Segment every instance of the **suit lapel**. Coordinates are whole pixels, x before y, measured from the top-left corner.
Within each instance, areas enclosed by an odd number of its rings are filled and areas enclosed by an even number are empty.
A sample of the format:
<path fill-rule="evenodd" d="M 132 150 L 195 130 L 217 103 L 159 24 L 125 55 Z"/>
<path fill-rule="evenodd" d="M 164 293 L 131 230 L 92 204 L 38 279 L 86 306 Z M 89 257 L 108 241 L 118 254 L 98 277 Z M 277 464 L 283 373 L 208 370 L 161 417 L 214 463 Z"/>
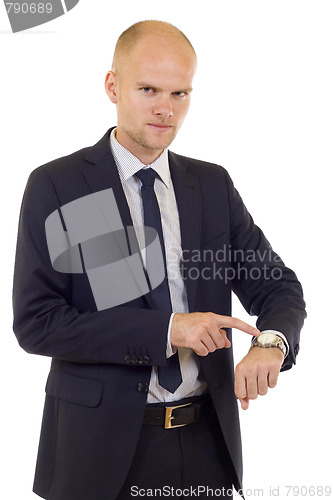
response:
<path fill-rule="evenodd" d="M 109 140 L 111 128 L 98 143 L 89 150 L 85 157 L 86 165 L 83 172 L 83 175 L 91 193 L 97 192 L 107 189 L 112 188 L 122 221 L 124 227 L 133 225 L 133 224 L 126 198 L 123 190 L 118 172 L 111 150 Z"/>
<path fill-rule="evenodd" d="M 200 250 L 201 236 L 201 206 L 200 187 L 198 179 L 189 173 L 178 155 L 169 152 L 169 158 L 170 170 L 175 192 L 179 215 L 181 235 L 181 243 L 183 251 L 184 259 L 182 264 L 184 275 L 190 313 L 194 310 L 197 285 L 197 265 L 195 259 L 191 259 L 192 253 Z"/>
<path fill-rule="evenodd" d="M 180 220 L 181 242 L 184 256 L 183 267 L 189 307 L 190 312 L 194 310 L 197 284 L 195 259 L 191 259 L 193 252 L 200 250 L 201 232 L 201 208 L 200 187 L 198 179 L 187 172 L 186 168 L 179 156 L 169 152 L 169 160 L 171 176 L 173 182 Z M 83 175 L 91 193 L 112 188 L 123 226 L 134 226 L 130 213 L 125 194 L 123 190 L 118 172 L 110 147 L 109 140 L 111 128 L 96 145 L 89 149 L 85 157 L 86 164 L 83 170 Z M 151 300 L 148 293 L 145 297 L 151 306 Z"/>
<path fill-rule="evenodd" d="M 110 148 L 110 134 L 112 129 L 109 129 L 102 139 L 88 151 L 85 157 L 86 165 L 83 172 L 83 175 L 91 193 L 97 192 L 107 189 L 112 188 L 116 203 L 122 222 L 123 227 L 133 226 L 133 222 L 123 188 L 121 182 L 116 164 Z M 134 253 L 139 252 L 139 245 L 135 237 L 134 239 L 132 234 L 129 253 Z M 153 308 L 152 298 L 149 293 L 142 297 L 147 307 Z M 121 240 L 118 248 L 123 248 Z M 128 257 L 124 253 L 124 258 Z M 105 214 L 107 218 L 110 215 Z"/>

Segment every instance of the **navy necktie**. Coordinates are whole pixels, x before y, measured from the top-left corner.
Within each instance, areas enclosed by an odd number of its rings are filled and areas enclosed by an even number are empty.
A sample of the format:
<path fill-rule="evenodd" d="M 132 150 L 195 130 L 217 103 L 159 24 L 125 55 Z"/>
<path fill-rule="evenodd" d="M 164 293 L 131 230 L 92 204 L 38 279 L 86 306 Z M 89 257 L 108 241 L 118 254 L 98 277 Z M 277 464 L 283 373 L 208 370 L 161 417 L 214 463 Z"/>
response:
<path fill-rule="evenodd" d="M 161 284 L 155 288 L 151 290 L 151 296 L 155 308 L 161 310 L 172 311 L 168 281 L 166 275 L 166 262 L 164 241 L 163 237 L 160 210 L 154 189 L 154 183 L 157 176 L 157 172 L 151 168 L 146 168 L 139 171 L 136 175 L 142 181 L 141 191 L 143 204 L 144 218 L 144 223 L 145 227 L 150 227 L 156 230 L 159 237 L 162 250 L 165 269 L 165 277 Z M 168 365 L 159 367 L 158 372 L 159 384 L 173 394 L 182 382 L 178 353 L 176 353 L 168 359 Z M 147 253 L 147 265 L 149 265 L 148 260 L 149 256 Z"/>

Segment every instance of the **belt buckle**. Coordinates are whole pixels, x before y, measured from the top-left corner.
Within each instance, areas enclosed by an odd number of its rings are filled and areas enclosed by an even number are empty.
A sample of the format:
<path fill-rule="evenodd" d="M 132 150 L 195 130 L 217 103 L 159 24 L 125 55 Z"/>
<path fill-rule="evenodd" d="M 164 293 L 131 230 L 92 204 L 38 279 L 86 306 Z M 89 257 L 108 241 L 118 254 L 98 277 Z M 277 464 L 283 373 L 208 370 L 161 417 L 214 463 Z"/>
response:
<path fill-rule="evenodd" d="M 165 423 L 164 428 L 167 429 L 171 429 L 186 426 L 184 425 L 188 425 L 186 423 L 184 424 L 176 425 L 172 425 L 172 421 L 175 417 L 172 415 L 174 410 L 180 408 L 188 406 L 189 406 L 193 403 L 188 403 L 182 405 L 171 407 L 166 407 L 165 410 Z"/>

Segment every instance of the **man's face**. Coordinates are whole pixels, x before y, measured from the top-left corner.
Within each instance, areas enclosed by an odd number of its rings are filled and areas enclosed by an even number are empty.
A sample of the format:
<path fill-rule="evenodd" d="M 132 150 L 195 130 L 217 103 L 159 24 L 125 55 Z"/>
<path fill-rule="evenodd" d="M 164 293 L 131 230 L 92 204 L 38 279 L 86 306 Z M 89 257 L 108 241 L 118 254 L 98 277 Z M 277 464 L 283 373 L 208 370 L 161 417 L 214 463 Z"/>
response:
<path fill-rule="evenodd" d="M 117 104 L 117 140 L 145 164 L 151 163 L 171 144 L 183 122 L 189 108 L 192 82 L 196 67 L 196 58 L 190 47 L 182 41 L 148 35 L 139 41 L 136 47 L 131 50 L 128 56 L 124 57 L 115 74 L 111 71 L 107 74 L 106 85 L 106 90 L 112 102 Z"/>

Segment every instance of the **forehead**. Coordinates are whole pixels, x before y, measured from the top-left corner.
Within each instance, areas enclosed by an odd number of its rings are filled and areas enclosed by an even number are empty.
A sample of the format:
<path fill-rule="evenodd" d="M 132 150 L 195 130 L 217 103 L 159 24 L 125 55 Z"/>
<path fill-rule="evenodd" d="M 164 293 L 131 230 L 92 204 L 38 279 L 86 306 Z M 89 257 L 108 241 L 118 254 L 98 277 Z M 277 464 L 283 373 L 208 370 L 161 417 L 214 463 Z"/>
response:
<path fill-rule="evenodd" d="M 156 82 L 160 87 L 162 84 L 181 85 L 190 86 L 196 69 L 196 57 L 190 46 L 184 40 L 169 39 L 165 37 L 147 36 L 138 42 L 127 54 L 123 62 L 122 67 L 126 75 L 126 79 L 144 81 L 148 78 L 152 79 L 152 82 L 146 82 L 152 84 Z"/>

